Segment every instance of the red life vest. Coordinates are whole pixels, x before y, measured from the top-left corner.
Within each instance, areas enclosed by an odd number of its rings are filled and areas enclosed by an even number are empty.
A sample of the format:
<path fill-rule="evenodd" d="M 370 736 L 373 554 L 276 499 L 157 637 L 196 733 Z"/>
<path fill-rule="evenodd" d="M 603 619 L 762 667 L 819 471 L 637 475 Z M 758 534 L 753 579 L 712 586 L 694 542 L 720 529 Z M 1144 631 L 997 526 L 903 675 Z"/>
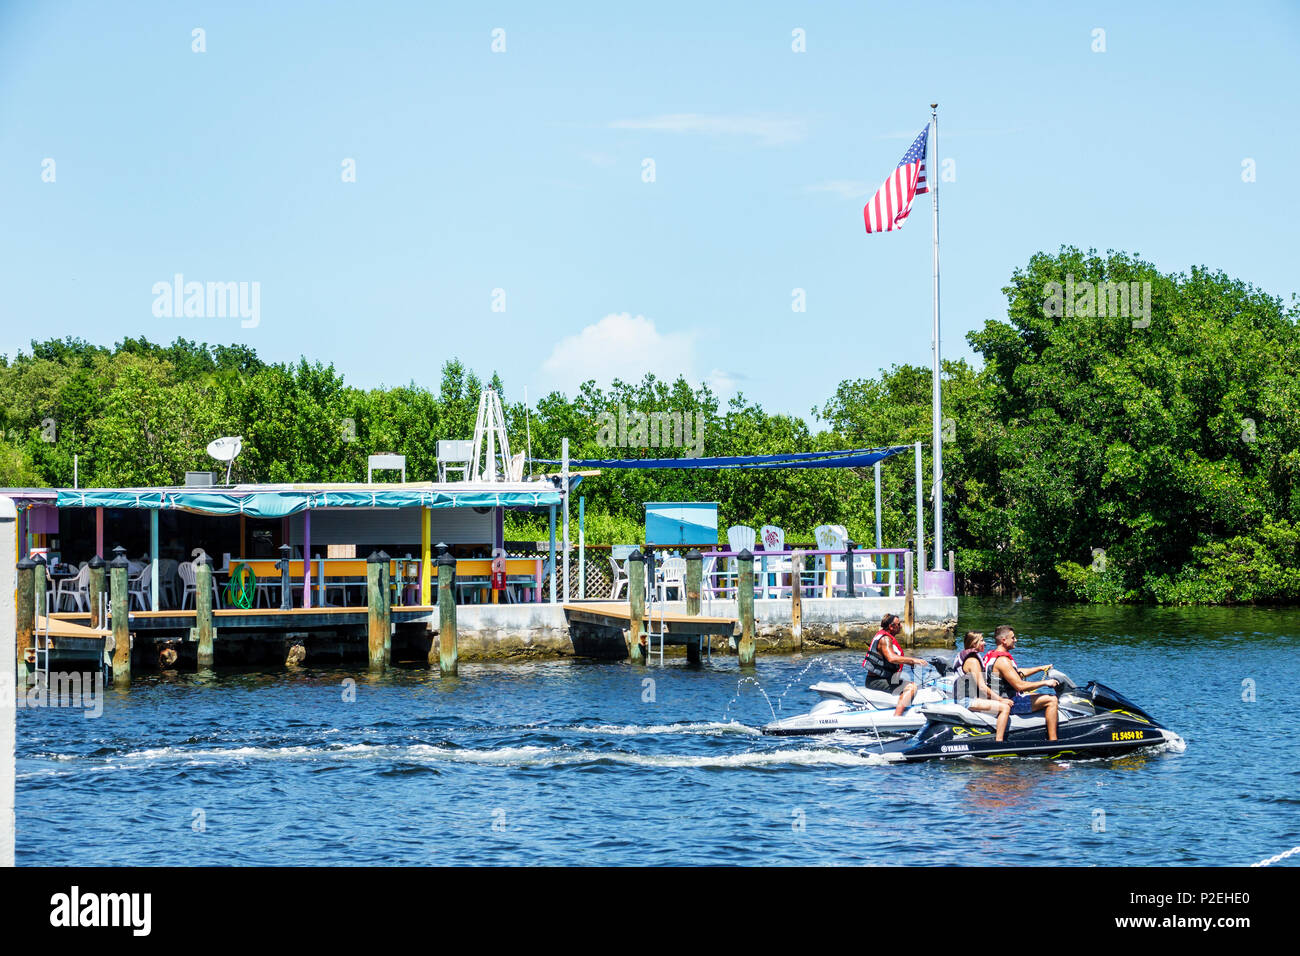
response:
<path fill-rule="evenodd" d="M 872 678 L 891 679 L 901 669 L 901 665 L 890 663 L 878 648 L 878 643 L 882 637 L 888 637 L 895 655 L 902 656 L 902 651 L 890 632 L 882 628 L 872 639 L 867 656 L 864 659 L 862 666 L 867 667 Z"/>
<path fill-rule="evenodd" d="M 1019 674 L 1019 670 L 1013 656 L 1008 652 L 999 647 L 987 654 L 983 660 L 985 672 L 985 682 L 996 691 L 1000 691 L 1002 682 L 999 678 L 996 686 L 994 683 L 995 677 L 995 663 L 998 658 L 1007 658 Z M 1008 692 L 1003 696 L 1015 697 L 1017 692 L 1007 687 Z"/>

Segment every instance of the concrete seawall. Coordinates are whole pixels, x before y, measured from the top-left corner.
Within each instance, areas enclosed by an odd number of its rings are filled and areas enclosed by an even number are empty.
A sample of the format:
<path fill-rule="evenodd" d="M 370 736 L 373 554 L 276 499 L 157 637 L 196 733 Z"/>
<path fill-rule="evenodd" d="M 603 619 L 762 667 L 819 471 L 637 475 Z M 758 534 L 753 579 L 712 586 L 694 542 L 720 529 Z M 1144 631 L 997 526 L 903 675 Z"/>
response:
<path fill-rule="evenodd" d="M 574 656 L 564 610 L 560 604 L 460 605 L 457 609 L 458 648 L 461 661 L 558 658 Z M 802 622 L 805 651 L 840 648 L 866 648 L 885 613 L 903 614 L 902 597 L 864 597 L 860 598 L 805 598 L 802 603 Z M 958 607 L 957 597 L 917 597 L 915 601 L 915 645 L 952 647 Z M 755 625 L 759 653 L 788 653 L 792 650 L 789 600 L 755 600 Z M 704 616 L 737 617 L 737 604 L 734 600 L 705 602 L 700 609 Z M 669 602 L 654 607 L 669 613 L 685 613 L 685 602 Z M 713 653 L 735 653 L 722 641 L 715 641 Z M 669 648 L 669 653 L 684 654 L 681 648 Z"/>

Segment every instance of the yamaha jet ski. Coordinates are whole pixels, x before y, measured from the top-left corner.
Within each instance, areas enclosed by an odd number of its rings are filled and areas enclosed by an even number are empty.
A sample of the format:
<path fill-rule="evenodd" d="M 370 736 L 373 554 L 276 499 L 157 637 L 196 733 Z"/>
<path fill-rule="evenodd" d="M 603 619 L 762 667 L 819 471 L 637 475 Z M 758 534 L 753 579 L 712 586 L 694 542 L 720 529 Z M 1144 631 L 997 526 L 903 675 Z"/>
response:
<path fill-rule="evenodd" d="M 1048 741 L 1044 716 L 1012 716 L 1003 742 L 995 741 L 996 714 L 972 711 L 953 702 L 922 705 L 919 709 L 926 722 L 912 738 L 883 745 L 879 752 L 889 761 L 912 762 L 955 757 L 1045 757 L 1051 759 L 1080 759 L 1116 757 L 1154 745 L 1167 745 L 1170 750 L 1181 753 L 1186 749 L 1185 741 L 1123 695 L 1102 684 L 1092 681 L 1081 689 L 1065 678 L 1058 688 L 1058 740 Z"/>
<path fill-rule="evenodd" d="M 926 721 L 919 706 L 913 704 L 900 716 L 895 716 L 896 698 L 883 706 L 868 704 L 852 704 L 840 698 L 820 701 L 809 713 L 773 721 L 762 728 L 762 733 L 770 735 L 807 735 L 840 732 L 864 732 L 882 736 L 901 735 L 910 736 L 925 725 Z"/>

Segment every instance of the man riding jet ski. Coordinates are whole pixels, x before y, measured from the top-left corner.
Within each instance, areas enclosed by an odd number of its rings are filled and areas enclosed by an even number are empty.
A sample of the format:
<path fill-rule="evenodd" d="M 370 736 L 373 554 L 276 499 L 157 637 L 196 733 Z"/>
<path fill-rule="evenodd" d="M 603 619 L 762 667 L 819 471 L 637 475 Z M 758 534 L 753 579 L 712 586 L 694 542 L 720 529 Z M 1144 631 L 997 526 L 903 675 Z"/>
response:
<path fill-rule="evenodd" d="M 922 685 L 916 681 L 904 681 L 903 667 L 922 668 L 933 665 L 941 679 L 949 668 L 941 658 L 932 658 L 928 661 L 904 655 L 896 640 L 902 629 L 902 623 L 896 614 L 886 614 L 871 642 L 862 666 L 866 669 L 865 687 L 858 687 L 849 682 L 817 682 L 810 689 L 826 698 L 838 698 L 853 704 L 880 708 L 893 707 L 895 715 L 901 717 L 909 705 L 930 701 L 937 701 L 951 696 L 951 682 L 929 681 Z"/>
<path fill-rule="evenodd" d="M 954 702 L 929 704 L 918 707 L 926 723 L 911 739 L 882 744 L 879 752 L 891 761 L 910 762 L 957 757 L 988 757 L 1031 756 L 1058 759 L 1109 758 L 1147 747 L 1164 744 L 1177 753 L 1187 748 L 1181 736 L 1163 727 L 1149 714 L 1115 690 L 1093 681 L 1080 689 L 1060 671 L 1053 671 L 1058 682 L 1057 732 L 1055 741 L 1048 738 L 1045 716 L 1038 712 L 1028 716 L 1012 715 L 1004 741 L 995 740 L 996 718 L 994 714 L 973 711 Z"/>

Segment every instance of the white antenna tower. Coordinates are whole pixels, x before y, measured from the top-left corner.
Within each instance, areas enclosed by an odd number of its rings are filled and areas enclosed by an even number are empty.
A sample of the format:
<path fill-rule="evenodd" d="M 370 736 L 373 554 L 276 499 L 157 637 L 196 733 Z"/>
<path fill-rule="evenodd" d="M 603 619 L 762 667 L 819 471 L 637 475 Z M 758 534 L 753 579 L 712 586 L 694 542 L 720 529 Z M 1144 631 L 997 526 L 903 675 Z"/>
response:
<path fill-rule="evenodd" d="M 509 479 L 512 475 L 512 463 L 502 407 L 499 397 L 494 389 L 484 389 L 481 393 L 478 408 L 470 467 L 466 472 L 466 480 L 492 482 Z"/>

